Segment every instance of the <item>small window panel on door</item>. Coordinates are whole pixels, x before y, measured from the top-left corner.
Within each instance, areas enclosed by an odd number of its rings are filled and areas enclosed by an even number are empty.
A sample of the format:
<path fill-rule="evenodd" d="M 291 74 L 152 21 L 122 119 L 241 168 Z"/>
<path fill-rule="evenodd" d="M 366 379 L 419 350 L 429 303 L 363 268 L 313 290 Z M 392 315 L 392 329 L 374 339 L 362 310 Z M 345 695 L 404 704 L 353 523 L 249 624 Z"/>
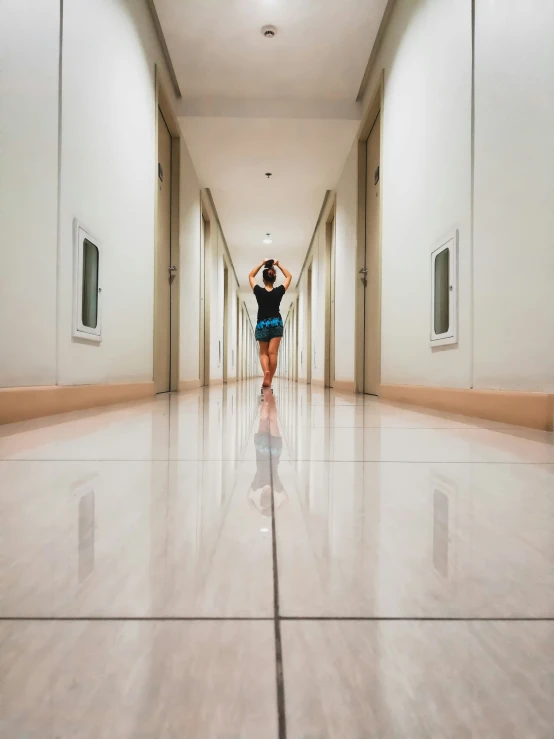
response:
<path fill-rule="evenodd" d="M 430 343 L 432 347 L 458 343 L 457 320 L 457 249 L 458 233 L 457 231 L 441 242 L 440 246 L 431 253 L 431 320 Z"/>
<path fill-rule="evenodd" d="M 98 343 L 102 341 L 102 292 L 101 281 L 103 262 L 101 244 L 76 218 L 74 224 L 74 277 L 73 300 L 73 337 Z"/>

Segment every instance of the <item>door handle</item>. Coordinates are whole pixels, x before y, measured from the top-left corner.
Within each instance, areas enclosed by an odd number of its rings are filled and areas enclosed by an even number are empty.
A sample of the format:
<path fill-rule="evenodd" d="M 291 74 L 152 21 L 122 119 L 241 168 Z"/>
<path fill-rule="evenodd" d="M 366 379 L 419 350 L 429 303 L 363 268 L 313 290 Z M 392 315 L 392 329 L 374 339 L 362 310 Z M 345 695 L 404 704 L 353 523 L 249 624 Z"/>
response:
<path fill-rule="evenodd" d="M 175 266 L 169 266 L 168 269 L 171 275 L 177 271 L 177 267 Z"/>
<path fill-rule="evenodd" d="M 368 271 L 368 269 L 367 268 L 363 268 L 359 270 L 359 274 L 362 274 L 367 275 Z"/>

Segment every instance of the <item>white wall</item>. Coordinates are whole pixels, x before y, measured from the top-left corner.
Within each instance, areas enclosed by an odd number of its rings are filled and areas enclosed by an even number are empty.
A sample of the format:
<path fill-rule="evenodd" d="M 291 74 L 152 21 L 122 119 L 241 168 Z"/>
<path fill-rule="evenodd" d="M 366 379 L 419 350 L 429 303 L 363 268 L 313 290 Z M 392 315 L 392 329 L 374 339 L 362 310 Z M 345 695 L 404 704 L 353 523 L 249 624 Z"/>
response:
<path fill-rule="evenodd" d="M 471 235 L 470 227 L 471 165 L 471 4 L 463 0 L 397 0 L 365 99 L 368 106 L 383 67 L 385 71 L 381 160 L 382 230 L 382 383 L 468 387 L 471 379 Z M 430 320 L 430 254 L 443 236 L 455 228 L 459 228 L 459 344 L 434 350 L 429 347 Z"/>
<path fill-rule="evenodd" d="M 321 214 L 320 219 L 314 234 L 305 265 L 298 284 L 299 305 L 298 358 L 298 380 L 306 380 L 308 372 L 308 358 L 311 351 L 311 371 L 312 381 L 323 383 L 325 376 L 325 308 L 327 268 L 327 222 L 334 204 L 334 200 L 331 196 L 327 202 Z M 311 345 L 308 344 L 309 335 L 308 314 L 308 273 L 310 265 L 312 270 L 311 340 Z M 348 284 L 340 286 L 341 296 Z M 337 263 L 339 258 L 337 251 Z M 337 274 L 337 286 L 339 278 Z"/>
<path fill-rule="evenodd" d="M 56 382 L 56 275 L 57 229 L 58 114 L 59 24 L 60 17 L 59 0 L 4 0 L 0 5 L 0 386 L 47 385 Z"/>
<path fill-rule="evenodd" d="M 475 387 L 554 391 L 554 3 L 550 0 L 536 0 L 532 4 L 478 0 L 476 18 L 475 155 L 475 234 L 474 238 L 475 350 Z"/>
<path fill-rule="evenodd" d="M 73 0 L 64 6 L 62 101 L 61 219 L 59 290 L 59 384 L 76 384 L 151 380 L 153 360 L 153 308 L 154 218 L 156 141 L 154 53 L 145 47 L 145 41 L 153 32 L 145 3 L 128 3 L 123 0 Z M 103 339 L 101 344 L 75 341 L 71 335 L 72 328 L 73 220 L 76 216 L 103 244 Z"/>
<path fill-rule="evenodd" d="M 225 244 L 225 239 L 222 231 L 218 223 L 217 215 L 209 199 L 204 198 L 204 207 L 210 222 L 209 241 L 207 245 L 205 270 L 209 287 L 210 331 L 210 380 L 215 383 L 223 381 L 224 351 L 224 317 L 225 313 L 224 296 L 224 276 L 225 266 L 228 266 L 229 287 L 228 296 L 228 364 L 227 379 L 232 380 L 236 378 L 237 366 L 237 343 L 236 304 L 238 289 L 233 268 L 233 264 Z M 197 361 L 191 371 L 195 371 L 198 378 L 198 364 Z M 182 351 L 188 350 L 182 347 Z"/>
<path fill-rule="evenodd" d="M 180 291 L 180 380 L 190 381 L 199 379 L 200 325 L 200 274 L 201 210 L 200 185 L 189 152 L 181 138 L 180 174 L 180 273 L 179 277 Z"/>
<path fill-rule="evenodd" d="M 154 214 L 156 188 L 156 94 L 155 65 L 171 105 L 175 100 L 146 0 L 73 0 L 64 6 L 61 101 L 58 88 L 60 20 L 58 0 L 11 0 L 2 4 L 3 21 L 0 25 L 2 57 L 2 153 L 0 339 L 0 386 L 149 381 L 153 371 Z M 180 229 L 180 380 L 199 380 L 200 184 L 185 143 L 181 138 Z M 103 338 L 100 345 L 72 339 L 73 277 L 73 218 L 78 218 L 102 242 L 103 282 Z M 223 236 L 215 228 L 217 260 L 213 340 L 222 339 L 223 309 Z M 236 343 L 235 290 L 232 286 L 230 345 Z M 58 105 L 61 109 L 60 193 L 58 198 Z M 229 369 L 229 377 L 235 377 L 236 352 Z M 60 240 L 57 246 L 58 200 L 60 212 Z"/>
<path fill-rule="evenodd" d="M 538 0 L 537 6 L 476 0 L 474 230 L 471 234 L 471 4 L 461 0 L 397 0 L 381 45 L 363 103 L 367 110 L 384 69 L 384 99 L 381 158 L 383 279 L 382 318 L 382 382 L 389 383 L 553 391 L 554 387 L 554 176 L 554 7 L 549 0 Z M 429 345 L 430 301 L 430 253 L 439 238 L 454 228 L 459 228 L 459 345 L 432 350 Z M 357 153 L 354 145 L 339 182 L 337 193 L 337 271 L 336 304 L 337 326 L 354 326 L 354 295 L 356 232 Z M 336 379 L 354 380 L 353 332 L 337 331 Z"/>
<path fill-rule="evenodd" d="M 335 267 L 335 380 L 353 382 L 355 374 L 355 327 L 353 319 L 355 312 L 356 257 L 358 195 L 357 190 L 357 141 L 355 141 L 346 161 L 337 189 L 336 198 L 336 232 Z"/>

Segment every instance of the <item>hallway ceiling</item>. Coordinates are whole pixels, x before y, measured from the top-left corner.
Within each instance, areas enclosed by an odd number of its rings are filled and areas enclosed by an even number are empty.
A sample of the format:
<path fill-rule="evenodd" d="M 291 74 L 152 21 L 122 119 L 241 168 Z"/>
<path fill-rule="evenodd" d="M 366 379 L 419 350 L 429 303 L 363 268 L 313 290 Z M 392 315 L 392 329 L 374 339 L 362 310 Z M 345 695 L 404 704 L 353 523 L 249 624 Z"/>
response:
<path fill-rule="evenodd" d="M 203 186 L 210 187 L 242 288 L 248 287 L 247 275 L 251 268 L 265 256 L 279 258 L 298 277 L 316 222 L 326 190 L 335 188 L 358 125 L 357 121 L 213 118 L 180 118 L 183 133 Z M 272 245 L 262 243 L 267 232 L 271 233 Z M 272 178 L 266 178 L 264 172 L 272 172 Z"/>
<path fill-rule="evenodd" d="M 156 8 L 183 97 L 220 97 L 341 100 L 355 100 L 386 4 L 385 0 L 230 0 L 155 0 Z M 279 34 L 273 39 L 265 39 L 259 30 L 268 23 L 276 26 Z"/>
<path fill-rule="evenodd" d="M 295 286 L 326 191 L 335 188 L 360 122 L 361 112 L 356 99 L 387 1 L 379 0 L 253 0 L 154 0 L 182 95 L 177 111 L 185 140 L 202 185 L 211 190 L 242 289 L 248 294 L 247 272 L 265 255 L 279 257 L 293 273 Z M 259 29 L 268 23 L 278 27 L 277 37 L 265 40 Z M 268 231 L 273 242 L 269 247 L 261 242 Z M 254 314 L 255 301 L 249 294 L 248 306 Z M 263 174 L 272 172 L 269 181 Z"/>

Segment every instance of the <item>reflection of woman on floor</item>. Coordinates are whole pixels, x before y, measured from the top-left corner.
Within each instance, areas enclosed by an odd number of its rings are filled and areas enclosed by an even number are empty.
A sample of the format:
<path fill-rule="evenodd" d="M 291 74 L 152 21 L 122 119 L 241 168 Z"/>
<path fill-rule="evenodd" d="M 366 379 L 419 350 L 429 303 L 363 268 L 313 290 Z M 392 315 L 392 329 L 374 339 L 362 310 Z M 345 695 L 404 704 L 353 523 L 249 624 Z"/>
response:
<path fill-rule="evenodd" d="M 271 387 L 271 383 L 277 367 L 278 354 L 280 342 L 283 335 L 283 323 L 280 311 L 280 303 L 293 278 L 288 270 L 280 265 L 278 261 L 271 259 L 265 259 L 249 273 L 249 281 L 258 303 L 258 311 L 255 338 L 259 342 L 260 352 L 260 361 L 264 375 L 262 387 Z M 276 287 L 274 285 L 277 275 L 275 267 L 279 267 L 285 278 L 284 284 Z M 262 266 L 266 266 L 263 272 L 263 287 L 256 284 L 255 278 Z"/>
<path fill-rule="evenodd" d="M 271 517 L 271 484 L 273 484 L 274 507 L 276 511 L 289 499 L 278 473 L 278 468 L 282 450 L 282 444 L 274 396 L 268 390 L 264 395 L 260 413 L 260 419 L 258 431 L 254 438 L 256 453 L 256 460 L 257 470 L 248 494 L 249 502 L 264 516 Z"/>

